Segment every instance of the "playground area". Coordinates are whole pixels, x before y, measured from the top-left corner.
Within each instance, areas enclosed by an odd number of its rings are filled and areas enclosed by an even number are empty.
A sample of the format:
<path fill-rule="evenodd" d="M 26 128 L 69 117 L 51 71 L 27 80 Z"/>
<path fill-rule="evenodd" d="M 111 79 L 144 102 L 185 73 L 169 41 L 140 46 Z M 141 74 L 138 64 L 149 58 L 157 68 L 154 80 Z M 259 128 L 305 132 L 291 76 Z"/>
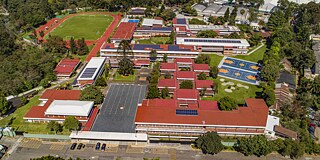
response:
<path fill-rule="evenodd" d="M 262 67 L 258 64 L 256 63 L 238 59 L 228 57 L 224 57 L 221 61 L 218 67 L 219 67 L 219 76 L 222 77 L 228 78 L 255 85 L 259 85 L 260 78 L 259 74 Z"/>

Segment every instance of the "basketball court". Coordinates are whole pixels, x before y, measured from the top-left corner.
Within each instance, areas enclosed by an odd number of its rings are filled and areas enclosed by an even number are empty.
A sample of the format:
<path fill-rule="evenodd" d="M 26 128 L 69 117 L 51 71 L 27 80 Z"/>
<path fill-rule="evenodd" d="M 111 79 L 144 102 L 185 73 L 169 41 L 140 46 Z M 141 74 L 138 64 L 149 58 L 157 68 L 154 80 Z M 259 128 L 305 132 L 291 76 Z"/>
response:
<path fill-rule="evenodd" d="M 246 83 L 252 84 L 255 85 L 259 85 L 260 77 L 260 71 L 262 67 L 259 64 L 252 62 L 239 59 L 227 57 L 224 57 L 221 61 L 218 67 L 219 67 L 219 76 L 222 77 L 228 78 Z"/>

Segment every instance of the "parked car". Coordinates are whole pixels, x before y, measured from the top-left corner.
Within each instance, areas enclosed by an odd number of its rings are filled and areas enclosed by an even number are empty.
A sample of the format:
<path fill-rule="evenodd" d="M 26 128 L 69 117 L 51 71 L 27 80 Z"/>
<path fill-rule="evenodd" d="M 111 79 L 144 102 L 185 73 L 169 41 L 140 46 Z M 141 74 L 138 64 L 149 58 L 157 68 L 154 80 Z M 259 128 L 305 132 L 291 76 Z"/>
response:
<path fill-rule="evenodd" d="M 77 147 L 78 151 L 79 150 L 83 148 L 83 144 L 81 142 Z"/>
<path fill-rule="evenodd" d="M 77 143 L 73 143 L 70 148 L 72 150 L 74 150 L 76 147 Z"/>
<path fill-rule="evenodd" d="M 103 151 L 105 151 L 106 147 L 106 144 L 102 144 L 101 149 Z"/>
<path fill-rule="evenodd" d="M 100 148 L 101 143 L 99 141 L 96 145 L 95 150 L 99 150 Z"/>

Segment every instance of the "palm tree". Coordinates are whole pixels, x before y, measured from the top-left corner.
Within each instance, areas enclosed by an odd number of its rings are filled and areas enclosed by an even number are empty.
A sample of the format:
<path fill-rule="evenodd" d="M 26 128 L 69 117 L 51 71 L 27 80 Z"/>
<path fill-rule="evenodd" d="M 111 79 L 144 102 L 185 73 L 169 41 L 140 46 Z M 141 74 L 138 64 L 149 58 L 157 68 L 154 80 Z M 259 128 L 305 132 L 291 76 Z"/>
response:
<path fill-rule="evenodd" d="M 122 40 L 119 45 L 117 51 L 117 53 L 122 55 L 124 57 L 122 58 L 126 58 L 128 57 L 126 56 L 131 54 L 133 58 L 134 55 L 132 51 L 132 49 L 130 43 L 126 40 Z"/>
<path fill-rule="evenodd" d="M 242 16 L 243 19 L 243 16 L 245 12 L 245 11 L 246 10 L 242 9 L 241 8 L 240 13 Z"/>

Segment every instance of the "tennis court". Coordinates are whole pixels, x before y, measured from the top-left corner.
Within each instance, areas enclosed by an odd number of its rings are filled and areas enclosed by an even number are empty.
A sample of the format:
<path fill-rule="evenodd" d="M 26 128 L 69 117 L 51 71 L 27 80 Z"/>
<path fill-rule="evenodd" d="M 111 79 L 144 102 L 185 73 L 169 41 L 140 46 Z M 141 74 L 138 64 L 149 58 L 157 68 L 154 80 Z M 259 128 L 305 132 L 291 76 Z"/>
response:
<path fill-rule="evenodd" d="M 229 78 L 235 80 L 241 81 L 242 82 L 251 84 L 255 85 L 259 85 L 260 77 L 260 71 L 262 67 L 258 64 L 253 62 L 237 59 L 228 57 L 224 57 L 221 61 L 218 67 L 219 67 L 219 71 L 218 75 L 221 77 Z"/>

